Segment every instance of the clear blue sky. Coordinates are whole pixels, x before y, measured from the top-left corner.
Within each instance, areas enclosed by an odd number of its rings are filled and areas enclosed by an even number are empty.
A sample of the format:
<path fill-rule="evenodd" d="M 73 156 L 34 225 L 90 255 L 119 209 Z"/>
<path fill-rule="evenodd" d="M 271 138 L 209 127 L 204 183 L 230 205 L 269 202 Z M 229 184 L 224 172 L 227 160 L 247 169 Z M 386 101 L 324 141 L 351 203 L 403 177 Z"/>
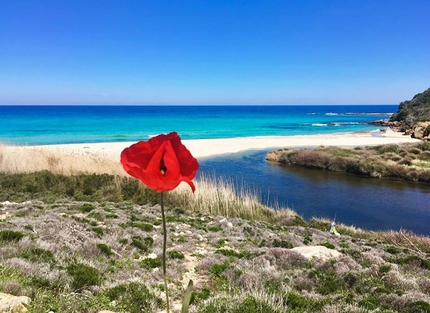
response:
<path fill-rule="evenodd" d="M 99 0 L 0 0 L 0 104 L 397 104 L 430 87 L 430 0 L 341 0 L 225 1 Z"/>

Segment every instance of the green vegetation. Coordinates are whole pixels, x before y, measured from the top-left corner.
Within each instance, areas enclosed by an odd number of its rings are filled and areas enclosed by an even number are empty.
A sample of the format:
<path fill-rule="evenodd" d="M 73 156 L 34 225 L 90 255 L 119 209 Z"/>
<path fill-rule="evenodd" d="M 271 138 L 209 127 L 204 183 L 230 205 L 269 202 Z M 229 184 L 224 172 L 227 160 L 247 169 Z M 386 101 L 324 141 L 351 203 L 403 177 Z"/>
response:
<path fill-rule="evenodd" d="M 292 243 L 284 240 L 274 239 L 273 242 L 273 246 L 276 247 L 289 248 L 293 248 L 293 247 Z"/>
<path fill-rule="evenodd" d="M 241 296 L 233 298 L 227 297 L 218 298 L 211 301 L 202 308 L 196 312 L 201 313 L 219 313 L 223 312 L 240 313 L 246 312 L 249 313 L 259 313 L 263 312 L 268 313 L 279 313 L 285 311 L 278 305 L 274 304 L 268 299 L 262 299 L 258 296 L 249 295 L 247 296 Z"/>
<path fill-rule="evenodd" d="M 141 237 L 137 236 L 134 236 L 132 239 L 132 245 L 141 250 L 144 252 L 148 252 L 153 243 L 153 239 L 150 237 L 145 237 L 142 241 Z"/>
<path fill-rule="evenodd" d="M 335 246 L 329 242 L 325 242 L 318 244 L 321 246 L 325 246 L 327 248 L 331 249 L 335 249 Z"/>
<path fill-rule="evenodd" d="M 424 269 L 429 270 L 430 270 L 430 259 L 424 259 L 418 256 L 414 255 L 409 255 L 411 256 L 402 257 L 404 258 L 393 259 L 392 262 L 395 263 L 402 265 L 407 264 L 414 264 Z"/>
<path fill-rule="evenodd" d="M 172 251 L 168 251 L 168 255 L 170 259 L 184 259 L 185 257 L 183 253 L 179 251 L 174 251 L 173 249 Z"/>
<path fill-rule="evenodd" d="M 229 263 L 225 262 L 226 263 L 218 264 L 214 264 L 209 268 L 209 272 L 210 274 L 215 276 L 216 277 L 221 277 L 222 273 L 229 267 Z"/>
<path fill-rule="evenodd" d="M 272 151 L 267 154 L 266 160 L 276 162 L 285 165 L 303 166 L 310 168 L 347 173 L 375 178 L 386 178 L 399 179 L 426 183 L 430 183 L 430 154 L 428 153 L 429 143 L 420 143 L 418 144 L 406 144 L 400 145 L 392 144 L 358 149 L 334 147 L 320 147 L 313 149 L 300 149 L 302 150 L 290 149 Z"/>
<path fill-rule="evenodd" d="M 24 236 L 24 235 L 22 232 L 9 230 L 3 230 L 1 231 L 0 232 L 0 241 L 17 241 L 21 240 Z"/>
<path fill-rule="evenodd" d="M 55 261 L 54 255 L 51 251 L 37 247 L 31 247 L 29 248 L 21 251 L 19 255 L 20 257 L 25 259 L 31 262 L 37 262 L 54 263 Z"/>
<path fill-rule="evenodd" d="M 430 239 L 407 232 L 369 232 L 337 223 L 337 229 L 342 236 L 333 236 L 328 233 L 331 221 L 322 219 L 313 219 L 308 222 L 292 213 L 277 215 L 263 206 L 252 205 L 253 211 L 241 212 L 241 198 L 223 203 L 225 212 L 230 212 L 228 216 L 207 212 L 215 207 L 202 200 L 200 209 L 196 207 L 189 194 L 181 199 L 180 194 L 168 193 L 166 210 L 169 230 L 168 275 L 172 302 L 177 305 L 183 297 L 183 281 L 191 278 L 194 282 L 199 281 L 192 295 L 190 309 L 194 312 L 341 312 L 427 312 L 430 302 Z M 40 172 L 42 178 L 36 178 L 36 174 L 0 176 L 0 184 L 7 186 L 0 191 L 0 195 L 11 202 L 2 204 L 0 239 L 0 292 L 29 296 L 32 300 L 28 307 L 29 312 L 44 313 L 51 311 L 68 313 L 77 312 L 97 313 L 103 309 L 120 313 L 131 312 L 156 312 L 164 309 L 163 284 L 160 254 L 162 243 L 160 225 L 161 212 L 141 186 L 135 193 L 146 196 L 147 204 L 134 203 L 136 194 L 125 200 L 119 189 L 124 182 L 117 178 L 78 175 L 71 179 Z M 289 249 L 306 245 L 322 245 L 341 252 L 341 256 L 335 259 L 308 259 Z M 11 185 L 18 178 L 25 184 L 34 181 L 42 182 L 29 191 Z M 107 200 L 101 189 L 119 192 L 119 201 Z M 397 150 L 399 154 L 405 154 L 405 148 L 390 146 L 384 150 L 391 155 Z M 77 192 L 73 195 L 52 193 L 56 190 L 68 190 L 71 186 Z M 418 146 L 411 154 L 420 155 L 425 151 Z M 84 185 L 88 193 L 82 198 Z M 228 197 L 220 195 L 221 189 L 217 188 L 218 197 Z M 98 188 L 91 188 L 91 179 Z M 349 156 L 360 153 L 354 150 Z"/>
<path fill-rule="evenodd" d="M 67 266 L 67 270 L 68 274 L 72 276 L 73 280 L 72 284 L 72 288 L 77 291 L 81 290 L 85 287 L 94 286 L 100 285 L 102 278 L 101 273 L 97 269 L 87 265 L 79 263 L 75 263 Z"/>
<path fill-rule="evenodd" d="M 158 297 L 152 292 L 143 284 L 133 282 L 131 283 L 118 285 L 112 288 L 105 291 L 105 295 L 109 298 L 110 301 L 117 301 L 121 306 L 117 309 L 121 309 L 131 313 L 152 313 L 155 308 L 161 309 L 165 306 L 162 300 Z"/>
<path fill-rule="evenodd" d="M 216 253 L 222 254 L 222 255 L 235 258 L 248 258 L 248 259 L 252 258 L 253 254 L 247 251 L 238 252 L 234 250 L 228 249 L 219 249 L 215 251 L 217 252 Z"/>
<path fill-rule="evenodd" d="M 33 198 L 41 194 L 45 197 L 55 198 L 56 197 L 67 197 L 79 201 L 111 201 L 115 202 L 126 201 L 131 201 L 138 204 L 157 204 L 159 200 L 158 194 L 150 189 L 146 188 L 135 179 L 129 178 L 119 178 L 112 175 L 104 174 L 84 174 L 68 176 L 45 171 L 30 173 L 20 173 L 14 174 L 0 173 L 0 197 L 1 201 L 21 201 L 26 198 L 26 194 L 31 194 Z M 95 207 L 91 204 L 85 202 L 79 209 L 85 213 L 91 211 Z"/>
<path fill-rule="evenodd" d="M 153 229 L 153 225 L 145 223 L 131 223 L 132 227 L 135 227 L 142 230 L 146 232 L 151 232 Z"/>
<path fill-rule="evenodd" d="M 162 265 L 162 261 L 160 257 L 159 259 L 158 257 L 156 258 L 147 258 L 143 260 L 139 263 L 142 268 L 151 269 L 158 268 Z"/>
<path fill-rule="evenodd" d="M 106 244 L 104 244 L 100 243 L 102 244 L 97 244 L 97 248 L 99 248 L 99 250 L 108 256 L 114 255 L 113 254 L 112 249 Z"/>
<path fill-rule="evenodd" d="M 394 114 L 390 117 L 390 121 L 396 121 L 401 122 L 404 128 L 408 129 L 412 127 L 415 123 L 425 121 L 430 121 L 430 88 L 423 92 L 415 95 L 412 100 L 406 101 L 401 102 L 399 106 L 398 112 Z"/>

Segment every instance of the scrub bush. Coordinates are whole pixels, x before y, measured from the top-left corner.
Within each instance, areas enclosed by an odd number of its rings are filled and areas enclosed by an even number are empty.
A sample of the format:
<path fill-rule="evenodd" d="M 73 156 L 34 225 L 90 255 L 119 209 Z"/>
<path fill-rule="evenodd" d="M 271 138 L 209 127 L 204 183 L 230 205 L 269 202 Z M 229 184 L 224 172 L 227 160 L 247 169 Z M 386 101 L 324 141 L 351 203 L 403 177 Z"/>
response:
<path fill-rule="evenodd" d="M 101 284 L 102 280 L 102 276 L 99 270 L 90 266 L 83 264 L 79 263 L 75 263 L 67 266 L 67 273 L 73 277 L 72 286 L 73 290 L 78 291 L 82 290 L 83 288 L 93 286 L 97 286 Z"/>

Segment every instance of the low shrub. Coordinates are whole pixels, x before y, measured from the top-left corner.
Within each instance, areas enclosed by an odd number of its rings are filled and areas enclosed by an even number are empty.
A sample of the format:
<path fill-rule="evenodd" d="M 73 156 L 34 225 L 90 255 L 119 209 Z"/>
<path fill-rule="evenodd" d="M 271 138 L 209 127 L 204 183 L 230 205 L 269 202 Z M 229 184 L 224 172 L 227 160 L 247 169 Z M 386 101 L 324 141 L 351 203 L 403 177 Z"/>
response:
<path fill-rule="evenodd" d="M 100 243 L 101 244 L 97 244 L 97 247 L 100 251 L 108 256 L 111 256 L 113 253 L 111 248 L 106 244 Z"/>
<path fill-rule="evenodd" d="M 415 255 L 411 255 L 403 258 L 392 259 L 391 261 L 400 265 L 407 264 L 415 263 L 416 264 L 420 267 L 424 269 L 430 270 L 430 260 L 428 259 L 423 259 Z"/>
<path fill-rule="evenodd" d="M 225 242 L 228 240 L 224 239 L 221 239 L 219 240 L 218 240 L 215 246 L 215 247 L 219 249 L 220 248 L 224 247 L 225 246 Z"/>
<path fill-rule="evenodd" d="M 168 251 L 168 254 L 169 258 L 174 259 L 184 259 L 185 257 L 183 253 L 179 251 L 177 251 L 171 250 L 173 251 Z"/>
<path fill-rule="evenodd" d="M 430 312 L 430 303 L 423 301 L 416 301 L 409 304 L 403 311 L 402 309 L 402 313 L 413 313 Z"/>
<path fill-rule="evenodd" d="M 89 203 L 86 203 L 84 204 L 78 208 L 78 210 L 84 213 L 88 213 L 95 209 L 95 206 L 94 205 Z"/>
<path fill-rule="evenodd" d="M 393 153 L 398 154 L 400 153 L 400 149 L 398 145 L 394 144 L 386 144 L 388 145 L 379 146 L 375 148 L 378 151 L 383 154 L 386 153 Z"/>
<path fill-rule="evenodd" d="M 159 259 L 158 257 L 156 258 L 147 258 L 142 260 L 139 264 L 142 268 L 151 269 L 160 267 L 162 265 L 162 261 L 160 257 Z"/>
<path fill-rule="evenodd" d="M 205 288 L 204 287 L 201 291 L 195 290 L 192 294 L 190 302 L 190 304 L 200 303 L 202 301 L 209 299 L 211 292 L 209 289 Z"/>
<path fill-rule="evenodd" d="M 279 247 L 289 249 L 293 248 L 293 244 L 290 242 L 285 240 L 275 239 L 273 241 L 273 246 L 275 247 Z"/>
<path fill-rule="evenodd" d="M 104 234 L 104 229 L 100 227 L 93 227 L 92 230 L 97 234 L 100 236 L 103 236 Z"/>
<path fill-rule="evenodd" d="M 397 254 L 401 252 L 402 251 L 398 248 L 393 246 L 389 246 L 385 248 L 385 251 L 391 254 Z"/>
<path fill-rule="evenodd" d="M 271 299 L 260 296 L 248 295 L 242 295 L 238 297 L 218 297 L 210 300 L 202 307 L 196 313 L 220 313 L 224 312 L 235 313 L 262 313 L 260 312 L 269 313 L 280 313 L 286 311 L 277 303 L 276 303 Z"/>
<path fill-rule="evenodd" d="M 325 242 L 321 243 L 318 245 L 323 246 L 329 249 L 335 249 L 335 246 L 329 242 Z"/>
<path fill-rule="evenodd" d="M 304 296 L 296 292 L 288 292 L 284 298 L 284 302 L 288 308 L 290 312 L 306 312 L 315 311 L 317 312 L 321 310 L 324 305 L 324 301 L 319 300 L 321 301 L 311 299 Z"/>
<path fill-rule="evenodd" d="M 227 262 L 223 262 L 225 263 L 217 264 L 213 264 L 209 269 L 209 273 L 212 275 L 216 277 L 221 277 L 222 273 L 229 267 L 229 263 Z"/>
<path fill-rule="evenodd" d="M 75 263 L 67 266 L 67 273 L 73 277 L 72 286 L 73 290 L 79 291 L 86 287 L 93 286 L 97 286 L 101 284 L 102 280 L 102 276 L 99 270 L 90 266 L 83 264 L 79 263 Z"/>
<path fill-rule="evenodd" d="M 137 228 L 146 232 L 149 232 L 153 230 L 153 225 L 146 223 L 134 223 L 136 222 L 132 223 L 132 227 L 133 227 Z"/>
<path fill-rule="evenodd" d="M 294 153 L 288 155 L 289 160 L 290 164 L 303 166 L 311 168 L 324 169 L 326 168 L 330 161 L 330 155 L 325 152 L 304 149 Z"/>
<path fill-rule="evenodd" d="M 421 150 L 424 151 L 430 151 L 430 143 L 429 141 L 426 141 L 419 143 L 416 147 Z"/>
<path fill-rule="evenodd" d="M 251 257 L 251 253 L 247 251 L 238 252 L 234 250 L 228 249 L 219 249 L 215 252 L 223 255 L 225 255 L 224 256 L 241 258 L 249 258 Z"/>
<path fill-rule="evenodd" d="M 22 251 L 20 252 L 19 256 L 32 262 L 41 262 L 54 263 L 55 261 L 54 255 L 51 251 L 40 248 L 34 247 Z"/>
<path fill-rule="evenodd" d="M 51 284 L 50 280 L 42 277 L 37 276 L 33 276 L 30 280 L 29 284 L 30 286 L 38 289 L 40 288 L 44 288 L 46 289 L 50 287 L 51 285 Z"/>
<path fill-rule="evenodd" d="M 143 240 L 139 237 L 138 236 L 134 236 L 133 238 L 132 236 L 132 245 L 141 250 L 144 252 L 148 252 L 150 247 L 152 246 L 154 241 L 153 238 L 149 237 L 145 237 Z"/>
<path fill-rule="evenodd" d="M 321 272 L 317 273 L 316 276 L 318 278 L 318 282 L 316 288 L 318 292 L 324 295 L 332 294 L 343 288 L 343 281 L 338 279 L 336 276 L 335 272 L 331 271 L 330 271 L 326 273 Z"/>
<path fill-rule="evenodd" d="M 157 297 L 154 293 L 150 292 L 148 288 L 143 284 L 135 282 L 130 282 L 132 283 L 118 285 L 105 291 L 104 294 L 108 297 L 110 301 L 115 301 L 117 310 L 122 309 L 130 313 L 151 313 L 164 308 L 165 304 L 161 298 Z"/>
<path fill-rule="evenodd" d="M 0 233 L 0 241 L 9 242 L 18 241 L 22 239 L 25 235 L 22 232 L 10 230 L 1 230 Z"/>
<path fill-rule="evenodd" d="M 380 266 L 378 271 L 380 274 L 384 274 L 389 272 L 391 269 L 391 264 L 384 264 Z"/>
<path fill-rule="evenodd" d="M 206 228 L 209 230 L 207 231 L 213 232 L 217 232 L 222 230 L 223 229 L 219 226 L 213 226 Z"/>

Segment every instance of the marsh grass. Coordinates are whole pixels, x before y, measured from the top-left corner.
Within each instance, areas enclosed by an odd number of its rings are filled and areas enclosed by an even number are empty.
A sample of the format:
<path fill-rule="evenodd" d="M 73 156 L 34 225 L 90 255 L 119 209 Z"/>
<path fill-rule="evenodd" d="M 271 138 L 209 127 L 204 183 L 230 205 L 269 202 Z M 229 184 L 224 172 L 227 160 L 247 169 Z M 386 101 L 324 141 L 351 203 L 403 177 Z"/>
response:
<path fill-rule="evenodd" d="M 195 194 L 191 194 L 185 185 L 180 186 L 169 195 L 169 200 L 176 205 L 183 207 L 196 212 L 204 212 L 213 215 L 221 215 L 229 218 L 236 217 L 252 220 L 271 221 L 282 221 L 285 223 L 297 223 L 300 218 L 297 213 L 287 208 L 280 208 L 276 210 L 263 205 L 260 201 L 257 192 L 243 186 L 240 190 L 235 189 L 233 182 L 212 176 L 201 175 L 196 182 L 196 190 Z"/>
<path fill-rule="evenodd" d="M 383 177 L 430 183 L 430 177 L 429 152 L 427 143 L 420 143 L 418 144 L 391 144 L 358 149 L 354 148 L 327 147 L 323 146 L 313 149 L 287 149 L 268 152 L 266 160 L 277 162 L 281 164 L 303 166 L 311 168 L 342 172 L 376 178 Z"/>

